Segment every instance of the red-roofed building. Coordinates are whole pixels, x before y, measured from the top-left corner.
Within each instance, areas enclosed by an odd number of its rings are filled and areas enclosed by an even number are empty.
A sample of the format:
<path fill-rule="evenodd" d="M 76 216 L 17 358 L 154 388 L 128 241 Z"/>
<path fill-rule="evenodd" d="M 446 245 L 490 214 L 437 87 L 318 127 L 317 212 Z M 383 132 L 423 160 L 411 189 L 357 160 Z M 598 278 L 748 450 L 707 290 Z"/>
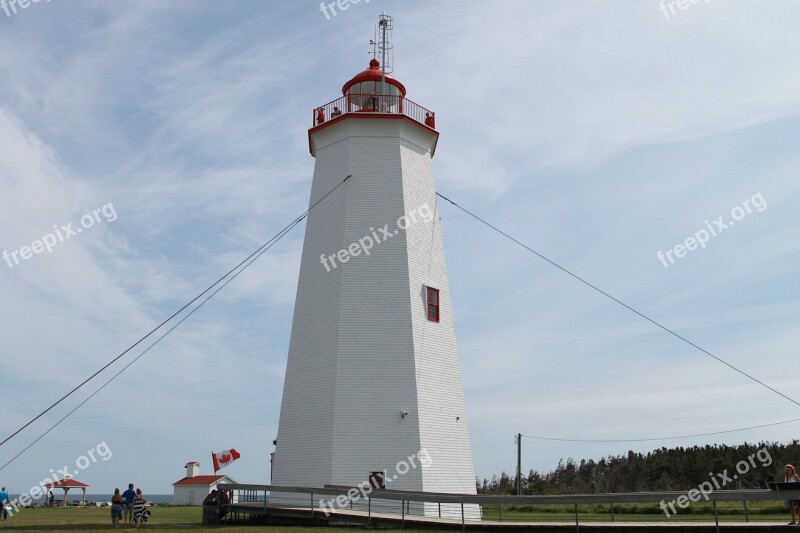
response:
<path fill-rule="evenodd" d="M 199 475 L 199 463 L 193 461 L 186 464 L 186 477 L 173 483 L 174 491 L 173 500 L 173 504 L 178 505 L 201 505 L 206 496 L 213 490 L 216 489 L 219 483 L 236 483 L 236 481 L 225 475 Z"/>
<path fill-rule="evenodd" d="M 82 490 L 83 494 L 83 503 L 85 506 L 86 490 L 89 486 L 89 485 L 68 477 L 45 485 L 48 490 L 57 489 L 64 489 L 64 505 L 66 506 L 68 502 L 67 495 L 69 490 L 73 488 L 78 488 Z"/>

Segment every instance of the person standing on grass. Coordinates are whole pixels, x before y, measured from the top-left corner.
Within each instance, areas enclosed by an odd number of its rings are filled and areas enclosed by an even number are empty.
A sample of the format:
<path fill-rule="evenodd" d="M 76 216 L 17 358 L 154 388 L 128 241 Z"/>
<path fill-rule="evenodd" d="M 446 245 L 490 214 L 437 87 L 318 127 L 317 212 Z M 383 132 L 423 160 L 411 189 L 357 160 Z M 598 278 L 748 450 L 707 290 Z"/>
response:
<path fill-rule="evenodd" d="M 7 508 L 9 504 L 10 498 L 9 494 L 6 489 L 6 487 L 2 487 L 2 490 L 0 490 L 0 507 L 2 507 L 2 512 L 3 520 L 7 519 L 9 514 Z"/>
<path fill-rule="evenodd" d="M 134 483 L 129 483 L 127 490 L 122 493 L 122 495 L 124 502 L 123 511 L 124 509 L 124 523 L 133 523 L 134 516 L 133 511 L 133 502 L 136 496 L 136 492 L 134 489 Z"/>
<path fill-rule="evenodd" d="M 791 514 L 791 522 L 787 523 L 790 525 L 798 525 L 798 508 L 800 508 L 800 500 L 789 500 L 788 503 Z M 794 483 L 800 482 L 800 475 L 797 474 L 793 465 L 787 464 L 785 467 L 785 482 Z"/>
<path fill-rule="evenodd" d="M 124 500 L 120 492 L 119 488 L 115 488 L 114 494 L 111 499 L 112 503 L 111 507 L 112 527 L 119 527 L 119 523 L 122 518 L 122 511 Z"/>
<path fill-rule="evenodd" d="M 135 520 L 136 526 L 139 527 L 142 521 L 145 510 L 145 505 L 147 501 L 143 495 L 141 489 L 137 487 L 136 492 L 136 496 L 133 501 L 133 509 Z"/>

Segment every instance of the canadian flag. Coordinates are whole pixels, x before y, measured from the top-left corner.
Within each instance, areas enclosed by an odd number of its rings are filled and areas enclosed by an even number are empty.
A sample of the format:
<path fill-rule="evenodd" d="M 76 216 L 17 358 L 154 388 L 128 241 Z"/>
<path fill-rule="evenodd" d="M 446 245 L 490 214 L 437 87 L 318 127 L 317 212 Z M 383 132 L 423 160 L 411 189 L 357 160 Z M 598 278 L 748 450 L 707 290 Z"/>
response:
<path fill-rule="evenodd" d="M 240 458 L 240 454 L 234 449 L 230 449 L 228 450 L 224 450 L 216 453 L 212 452 L 212 457 L 214 468 L 215 473 L 222 468 L 229 465 L 234 461 Z"/>

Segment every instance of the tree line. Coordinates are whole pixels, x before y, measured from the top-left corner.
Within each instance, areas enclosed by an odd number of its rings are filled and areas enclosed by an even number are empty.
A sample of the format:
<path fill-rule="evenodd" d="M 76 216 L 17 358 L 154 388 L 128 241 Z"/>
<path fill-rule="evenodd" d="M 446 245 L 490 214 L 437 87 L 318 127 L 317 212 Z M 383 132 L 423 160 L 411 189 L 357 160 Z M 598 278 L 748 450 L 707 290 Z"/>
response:
<path fill-rule="evenodd" d="M 578 463 L 571 458 L 561 459 L 555 469 L 547 473 L 531 470 L 522 476 L 522 493 L 527 495 L 657 491 L 682 491 L 690 489 L 711 478 L 726 473 L 731 479 L 735 473 L 738 479 L 726 484 L 725 489 L 738 489 L 767 488 L 768 481 L 783 481 L 784 464 L 800 464 L 800 442 L 794 440 L 788 444 L 761 442 L 757 444 L 746 443 L 731 446 L 722 444 L 689 447 L 661 448 L 645 453 L 629 451 L 626 455 L 604 457 L 597 461 L 581 459 Z M 489 479 L 476 479 L 477 493 L 492 495 L 516 494 L 516 475 L 504 472 Z"/>

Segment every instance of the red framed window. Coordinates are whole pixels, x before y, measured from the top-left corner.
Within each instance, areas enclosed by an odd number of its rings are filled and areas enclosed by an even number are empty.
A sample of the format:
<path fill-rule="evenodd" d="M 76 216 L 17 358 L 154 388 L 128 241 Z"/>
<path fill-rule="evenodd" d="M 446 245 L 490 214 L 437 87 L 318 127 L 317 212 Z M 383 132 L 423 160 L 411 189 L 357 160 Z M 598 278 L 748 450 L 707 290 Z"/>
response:
<path fill-rule="evenodd" d="M 440 322 L 440 307 L 439 290 L 431 287 L 426 287 L 426 313 L 428 321 Z"/>

